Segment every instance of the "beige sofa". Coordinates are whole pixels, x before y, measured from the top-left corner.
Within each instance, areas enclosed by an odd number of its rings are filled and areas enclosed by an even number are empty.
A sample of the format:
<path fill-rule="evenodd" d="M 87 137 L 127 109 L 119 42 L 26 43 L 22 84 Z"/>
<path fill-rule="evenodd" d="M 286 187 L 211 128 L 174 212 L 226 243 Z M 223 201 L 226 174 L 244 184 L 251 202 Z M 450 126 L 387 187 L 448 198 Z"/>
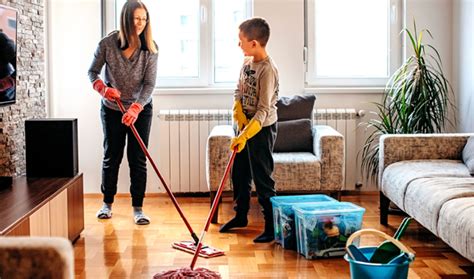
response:
<path fill-rule="evenodd" d="M 390 201 L 440 238 L 458 252 L 469 260 L 474 261 L 474 178 L 462 160 L 462 153 L 468 139 L 472 134 L 418 134 L 416 135 L 385 135 L 380 138 L 379 167 L 380 205 L 380 223 L 386 225 Z"/>
<path fill-rule="evenodd" d="M 275 169 L 274 167 L 273 177 L 276 183 L 276 192 L 305 192 L 310 193 L 323 192 L 339 198 L 343 185 L 345 169 L 344 157 L 345 152 L 344 137 L 332 127 L 324 125 L 313 125 L 313 152 L 291 152 L 273 153 Z M 229 147 L 231 139 L 234 135 L 234 131 L 231 125 L 220 125 L 213 128 L 208 138 L 207 147 L 206 168 L 207 180 L 211 198 L 211 205 L 214 198 L 231 154 Z M 224 191 L 232 190 L 232 185 L 229 179 L 225 185 Z M 216 224 L 217 220 L 218 212 L 216 211 L 212 222 Z"/>

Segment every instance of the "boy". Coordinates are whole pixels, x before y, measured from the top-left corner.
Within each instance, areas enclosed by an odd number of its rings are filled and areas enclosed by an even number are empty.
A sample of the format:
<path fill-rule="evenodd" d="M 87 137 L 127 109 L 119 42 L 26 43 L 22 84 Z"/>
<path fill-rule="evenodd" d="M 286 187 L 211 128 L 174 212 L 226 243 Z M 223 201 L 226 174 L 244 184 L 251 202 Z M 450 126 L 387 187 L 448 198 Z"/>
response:
<path fill-rule="evenodd" d="M 238 86 L 235 92 L 233 110 L 234 120 L 237 125 L 238 136 L 232 139 L 230 149 L 238 148 L 232 170 L 232 180 L 234 191 L 234 209 L 236 213 L 235 217 L 221 227 L 219 232 L 226 232 L 234 228 L 248 226 L 247 214 L 249 210 L 251 194 L 251 182 L 253 177 L 259 202 L 262 207 L 265 220 L 265 228 L 263 233 L 253 240 L 257 243 L 271 242 L 274 238 L 273 215 L 270 197 L 275 196 L 276 192 L 274 187 L 275 183 L 271 176 L 274 168 L 272 153 L 276 135 L 276 123 L 277 119 L 276 104 L 279 87 L 278 71 L 274 63 L 267 53 L 266 48 L 270 33 L 269 24 L 262 18 L 253 18 L 243 22 L 239 27 L 239 46 L 246 57 L 244 64 L 241 70 Z"/>

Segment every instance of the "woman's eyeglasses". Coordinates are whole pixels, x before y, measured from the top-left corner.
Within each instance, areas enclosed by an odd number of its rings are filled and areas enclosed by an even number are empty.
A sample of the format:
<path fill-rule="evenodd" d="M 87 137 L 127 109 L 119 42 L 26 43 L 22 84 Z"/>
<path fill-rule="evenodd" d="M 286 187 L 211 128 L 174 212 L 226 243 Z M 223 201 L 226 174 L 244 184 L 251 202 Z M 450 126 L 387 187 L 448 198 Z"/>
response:
<path fill-rule="evenodd" d="M 134 17 L 134 21 L 137 22 L 141 21 L 146 22 L 148 22 L 148 19 L 146 18 Z"/>

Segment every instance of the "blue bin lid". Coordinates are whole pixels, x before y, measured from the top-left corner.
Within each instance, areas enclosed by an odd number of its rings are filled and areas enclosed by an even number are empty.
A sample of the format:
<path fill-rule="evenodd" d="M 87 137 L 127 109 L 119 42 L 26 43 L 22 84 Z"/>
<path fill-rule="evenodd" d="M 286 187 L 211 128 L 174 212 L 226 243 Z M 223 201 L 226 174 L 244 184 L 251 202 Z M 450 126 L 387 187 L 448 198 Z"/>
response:
<path fill-rule="evenodd" d="M 321 202 L 338 202 L 337 200 L 329 196 L 322 194 L 312 194 L 310 195 L 302 195 L 280 196 L 275 196 L 270 198 L 271 201 L 274 206 L 285 205 L 291 205 L 300 203 Z"/>
<path fill-rule="evenodd" d="M 336 203 L 332 202 L 325 202 L 323 203 L 316 203 L 296 204 L 292 206 L 292 207 L 296 214 L 309 214 L 313 215 L 324 214 L 331 214 L 336 213 L 334 214 L 345 213 L 364 213 L 366 209 L 349 202 L 340 202 Z"/>

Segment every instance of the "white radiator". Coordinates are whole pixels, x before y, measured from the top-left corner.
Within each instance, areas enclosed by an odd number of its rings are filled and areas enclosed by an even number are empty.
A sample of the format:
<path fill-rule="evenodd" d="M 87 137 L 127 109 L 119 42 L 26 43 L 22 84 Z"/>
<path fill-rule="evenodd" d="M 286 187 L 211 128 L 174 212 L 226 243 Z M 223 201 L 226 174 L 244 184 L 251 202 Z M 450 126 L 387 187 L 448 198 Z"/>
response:
<path fill-rule="evenodd" d="M 173 192 L 208 192 L 205 169 L 206 147 L 207 138 L 213 127 L 217 125 L 232 124 L 232 110 L 199 110 L 159 110 L 159 135 L 158 152 L 159 156 L 157 160 L 159 170 Z M 314 109 L 313 114 L 313 120 L 315 124 L 329 125 L 344 135 L 346 144 L 346 174 L 345 189 L 349 190 L 354 189 L 356 181 L 356 109 Z"/>
<path fill-rule="evenodd" d="M 231 110 L 159 110 L 159 124 L 158 167 L 163 177 L 173 192 L 208 192 L 205 170 L 206 146 L 208 136 L 214 126 L 218 125 L 231 124 L 232 120 Z"/>

